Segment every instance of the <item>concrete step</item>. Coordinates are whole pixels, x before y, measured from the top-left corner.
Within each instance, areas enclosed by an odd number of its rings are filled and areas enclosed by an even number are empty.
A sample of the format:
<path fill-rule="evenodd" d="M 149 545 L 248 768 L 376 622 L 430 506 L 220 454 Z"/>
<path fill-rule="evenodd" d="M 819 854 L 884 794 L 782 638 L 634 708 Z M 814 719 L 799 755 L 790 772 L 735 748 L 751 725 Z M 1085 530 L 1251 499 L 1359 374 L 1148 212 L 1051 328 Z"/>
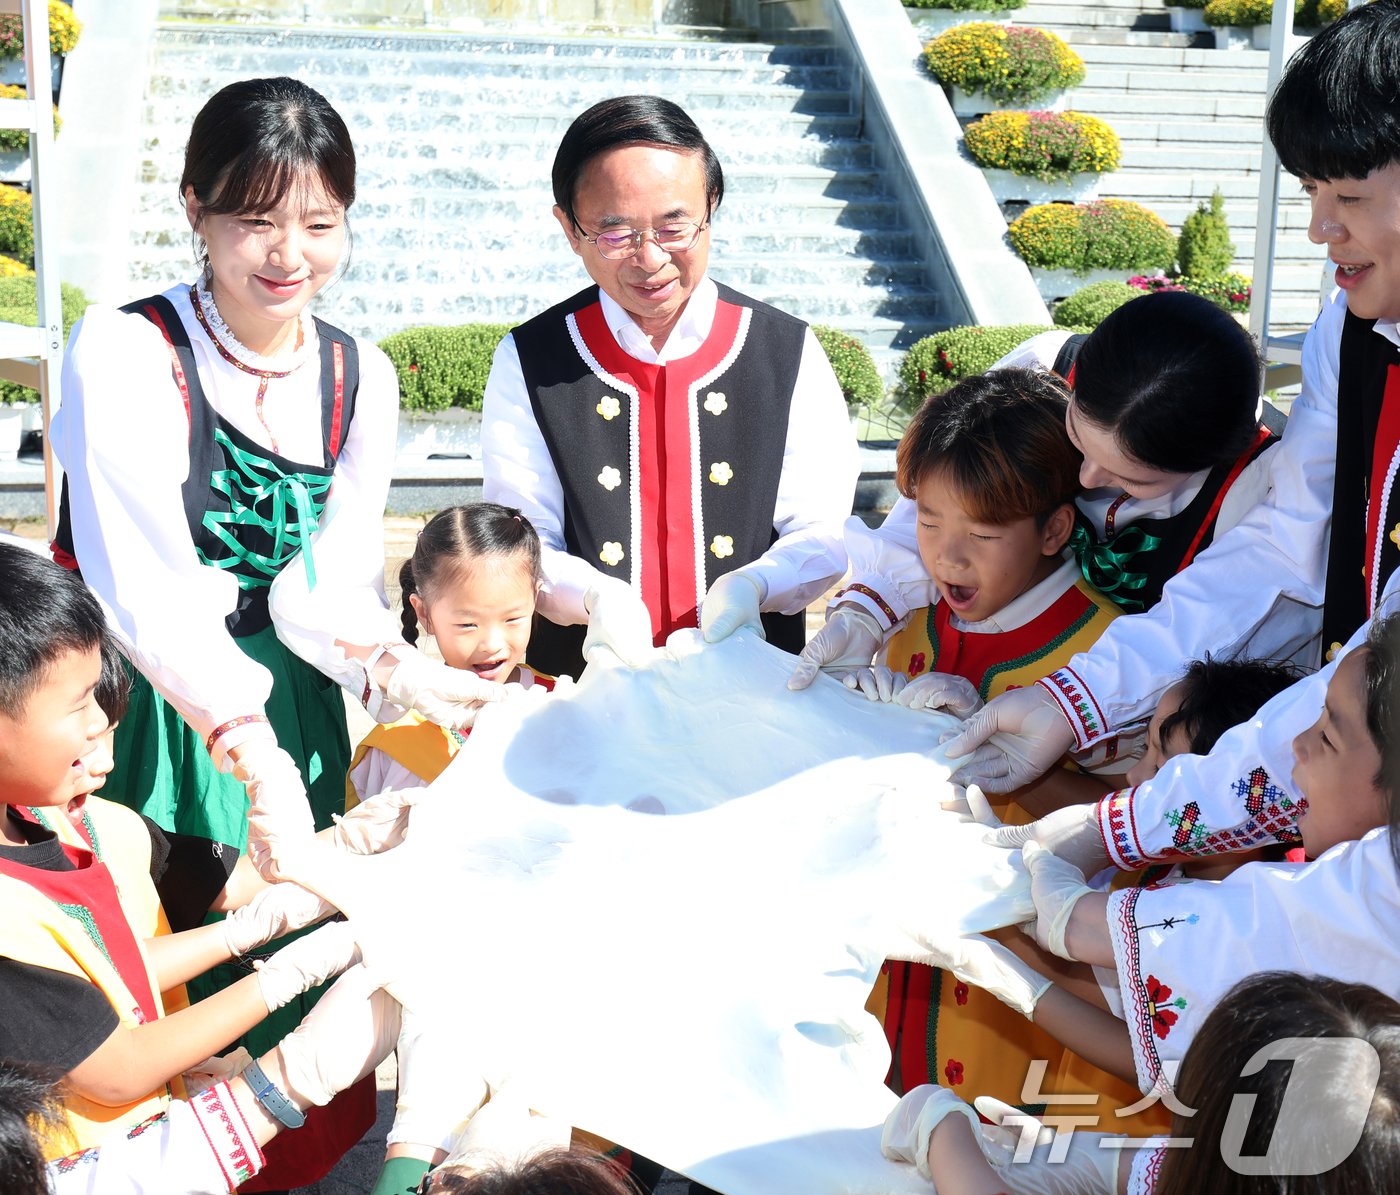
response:
<path fill-rule="evenodd" d="M 1092 5 L 1064 5 L 1047 3 L 1032 5 L 1013 14 L 1013 19 L 1016 23 L 1032 25 L 1042 28 L 1065 27 L 1076 30 L 1110 27 L 1134 27 L 1166 32 L 1170 32 L 1170 15 L 1162 8 L 1150 12 L 1138 6 L 1096 4 Z"/>
<path fill-rule="evenodd" d="M 1153 143 L 1149 145 L 1125 142 L 1118 173 L 1137 171 L 1192 171 L 1199 174 L 1257 175 L 1260 165 L 1260 152 L 1257 147 L 1251 150 L 1238 146 L 1229 146 L 1222 148 L 1206 148 L 1202 145 L 1190 146 L 1168 143 Z"/>
<path fill-rule="evenodd" d="M 1179 119 L 1174 113 L 1160 120 L 1151 120 L 1116 117 L 1109 121 L 1123 143 L 1142 145 L 1161 143 L 1176 145 L 1183 143 L 1208 144 L 1213 150 L 1235 145 L 1258 152 L 1263 134 L 1260 120 L 1231 116 L 1205 121 L 1194 119 Z"/>
<path fill-rule="evenodd" d="M 1205 118 L 1251 119 L 1258 121 L 1261 134 L 1265 100 L 1262 87 L 1257 95 L 1234 93 L 1222 95 L 1204 91 L 1173 94 L 1145 92 L 1126 92 L 1119 88 L 1099 87 L 1092 79 L 1074 91 L 1072 108 L 1098 115 L 1114 124 L 1122 117 L 1157 116 L 1168 110 L 1173 116 Z"/>
<path fill-rule="evenodd" d="M 1146 47 L 1120 47 L 1101 45 L 1088 45 L 1076 51 L 1088 66 L 1143 66 L 1154 70 L 1185 69 L 1193 73 L 1240 73 L 1262 76 L 1267 72 L 1267 52 L 1245 51 L 1227 54 L 1208 48 L 1151 49 Z"/>
<path fill-rule="evenodd" d="M 1106 26 L 1091 28 L 1046 24 L 1039 27 L 1058 34 L 1077 51 L 1092 45 L 1172 48 L 1187 48 L 1200 45 L 1207 35 L 1166 32 L 1135 27 Z"/>
<path fill-rule="evenodd" d="M 1097 91 L 1108 89 L 1158 93 L 1167 98 L 1192 92 L 1253 95 L 1263 93 L 1266 77 L 1261 73 L 1227 70 L 1214 72 L 1192 71 L 1169 68 L 1158 69 L 1130 64 L 1097 64 L 1086 68 L 1086 85 Z M 1070 107 L 1082 106 L 1077 90 L 1070 94 Z"/>
<path fill-rule="evenodd" d="M 350 49 L 369 48 L 378 60 L 402 65 L 409 56 L 427 63 L 437 58 L 456 70 L 494 56 L 528 54 L 567 62 L 604 59 L 649 61 L 661 57 L 694 64 L 698 69 L 711 69 L 742 62 L 769 62 L 827 66 L 841 61 L 831 44 L 815 45 L 764 42 L 706 43 L 684 38 L 570 37 L 516 33 L 472 35 L 459 32 L 337 28 L 332 35 L 322 31 L 162 20 L 159 27 L 159 48 L 162 53 L 200 55 L 215 52 L 221 56 L 253 49 L 263 51 L 300 49 L 325 55 L 339 43 Z M 330 55 L 344 59 L 352 55 Z"/>

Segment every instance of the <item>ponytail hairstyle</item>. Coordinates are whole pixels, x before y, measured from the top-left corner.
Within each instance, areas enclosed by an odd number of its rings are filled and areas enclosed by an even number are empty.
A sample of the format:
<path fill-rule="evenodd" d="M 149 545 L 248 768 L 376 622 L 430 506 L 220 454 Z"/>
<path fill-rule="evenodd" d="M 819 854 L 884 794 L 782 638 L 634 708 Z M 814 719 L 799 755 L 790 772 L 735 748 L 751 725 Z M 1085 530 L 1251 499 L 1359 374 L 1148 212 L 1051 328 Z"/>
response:
<path fill-rule="evenodd" d="M 540 539 L 529 520 L 517 509 L 494 503 L 483 502 L 448 508 L 435 515 L 418 534 L 414 553 L 402 565 L 399 577 L 403 597 L 402 616 L 403 635 L 408 643 L 416 644 L 419 632 L 417 615 L 409 598 L 415 594 L 425 602 L 431 601 L 443 584 L 463 574 L 484 556 L 517 557 L 537 585 L 542 580 Z"/>

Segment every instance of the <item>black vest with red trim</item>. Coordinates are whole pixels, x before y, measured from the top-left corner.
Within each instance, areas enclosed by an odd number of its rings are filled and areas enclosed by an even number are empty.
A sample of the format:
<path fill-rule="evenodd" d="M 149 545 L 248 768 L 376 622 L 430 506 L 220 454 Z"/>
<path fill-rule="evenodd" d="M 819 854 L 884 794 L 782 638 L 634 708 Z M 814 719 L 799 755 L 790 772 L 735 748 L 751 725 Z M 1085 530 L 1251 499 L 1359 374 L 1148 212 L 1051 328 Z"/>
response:
<path fill-rule="evenodd" d="M 1261 423 L 1246 450 L 1236 460 L 1219 463 L 1210 470 L 1193 500 L 1174 516 L 1138 519 L 1120 532 L 1110 531 L 1106 541 L 1097 542 L 1095 528 L 1076 507 L 1076 527 L 1070 542 L 1085 578 L 1126 612 L 1134 613 L 1153 608 L 1160 599 L 1163 587 L 1213 541 L 1223 502 L 1244 469 L 1277 442 L 1280 437 Z"/>
<path fill-rule="evenodd" d="M 1400 562 L 1400 488 L 1395 481 L 1400 462 L 1400 347 L 1373 331 L 1375 320 L 1362 320 L 1347 312 L 1341 336 L 1338 383 L 1336 468 L 1323 618 L 1323 649 L 1330 660 L 1334 645 L 1343 644 L 1374 612 L 1381 589 Z"/>
<path fill-rule="evenodd" d="M 273 559 L 279 555 L 277 523 L 311 514 L 319 519 L 329 481 L 354 416 L 359 380 L 358 349 L 352 336 L 316 318 L 314 322 L 320 339 L 322 462 L 318 465 L 293 461 L 257 444 L 213 410 L 201 385 L 189 335 L 174 306 L 163 296 L 154 296 L 123 306 L 122 312 L 142 315 L 159 329 L 170 353 L 172 379 L 183 404 L 189 430 L 189 471 L 182 485 L 183 505 L 192 540 L 202 562 L 231 572 L 240 584 L 239 601 L 225 623 L 233 637 L 247 637 L 271 625 L 267 601 L 270 569 L 249 569 L 240 555 Z M 66 478 L 60 501 L 59 525 L 51 548 L 55 559 L 69 568 L 81 568 L 74 551 Z M 309 478 L 318 486 L 305 511 L 289 510 L 278 482 L 287 477 Z M 229 467 L 233 457 L 246 466 L 237 477 Z M 270 523 L 268 516 L 277 511 L 279 517 Z"/>
<path fill-rule="evenodd" d="M 696 625 L 698 604 L 716 578 L 760 557 L 775 540 L 774 511 L 781 476 L 791 401 L 805 345 L 805 323 L 721 285 L 711 332 L 696 353 L 659 365 L 640 361 L 623 351 L 607 326 L 596 288 L 592 286 L 514 330 L 525 386 L 563 491 L 567 551 L 638 589 L 653 617 L 653 631 L 658 644 L 675 628 Z M 558 628 L 538 619 L 527 657 L 533 667 L 554 675 L 577 672 L 583 627 Z M 800 650 L 804 637 L 801 615 L 763 615 L 768 641 L 791 651 Z"/>

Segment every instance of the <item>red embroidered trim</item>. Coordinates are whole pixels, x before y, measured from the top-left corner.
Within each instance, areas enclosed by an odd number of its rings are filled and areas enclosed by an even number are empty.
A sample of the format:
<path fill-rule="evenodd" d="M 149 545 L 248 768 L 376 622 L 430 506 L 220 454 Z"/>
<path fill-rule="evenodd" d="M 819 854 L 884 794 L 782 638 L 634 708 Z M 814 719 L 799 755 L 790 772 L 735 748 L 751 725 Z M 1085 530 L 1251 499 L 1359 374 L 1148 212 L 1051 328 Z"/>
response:
<path fill-rule="evenodd" d="M 153 305 L 148 305 L 143 309 L 147 316 L 159 329 L 165 341 L 168 352 L 171 358 L 173 373 L 182 399 L 187 421 L 187 441 L 191 433 L 191 405 L 187 378 L 169 331 L 161 317 L 157 308 Z"/>
<path fill-rule="evenodd" d="M 1182 571 L 1191 563 L 1207 530 L 1213 527 L 1217 516 L 1226 496 L 1239 476 L 1271 433 L 1266 427 L 1260 426 L 1249 446 L 1235 462 L 1210 507 L 1205 518 L 1201 523 L 1177 571 Z"/>
<path fill-rule="evenodd" d="M 226 1082 L 219 1082 L 190 1100 L 190 1107 L 231 1189 L 248 1180 L 261 1170 L 265 1160 L 257 1145 L 251 1129 L 238 1106 Z"/>
<path fill-rule="evenodd" d="M 254 723 L 268 723 L 269 719 L 264 715 L 244 715 L 229 720 L 212 730 L 206 740 L 206 750 L 212 753 L 213 744 L 221 736 L 229 731 L 238 727 Z"/>
<path fill-rule="evenodd" d="M 1075 750 L 1083 750 L 1109 731 L 1108 723 L 1101 708 L 1082 680 L 1068 667 L 1063 667 L 1036 682 L 1055 698 L 1070 725 L 1076 740 Z"/>
<path fill-rule="evenodd" d="M 339 454 L 342 421 L 344 390 L 344 347 L 338 340 L 332 343 L 332 350 L 334 385 L 334 397 L 332 419 L 330 434 L 330 453 L 333 458 Z"/>
<path fill-rule="evenodd" d="M 1121 870 L 1131 870 L 1145 865 L 1151 858 L 1141 843 L 1136 829 L 1133 801 L 1136 788 L 1112 792 L 1097 805 L 1097 818 L 1100 832 L 1108 856 Z"/>
<path fill-rule="evenodd" d="M 851 592 L 859 593 L 866 597 L 876 604 L 892 626 L 898 621 L 898 617 L 888 603 L 875 590 L 868 586 L 860 583 L 853 583 L 836 592 L 833 598 L 838 599 L 845 594 Z"/>

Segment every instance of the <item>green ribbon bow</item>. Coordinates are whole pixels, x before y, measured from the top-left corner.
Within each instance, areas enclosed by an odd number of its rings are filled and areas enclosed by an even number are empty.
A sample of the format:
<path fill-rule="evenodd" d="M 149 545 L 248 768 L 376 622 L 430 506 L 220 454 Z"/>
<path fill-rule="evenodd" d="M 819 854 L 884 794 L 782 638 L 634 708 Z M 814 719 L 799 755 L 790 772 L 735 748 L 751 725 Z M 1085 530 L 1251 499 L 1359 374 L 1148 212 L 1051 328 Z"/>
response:
<path fill-rule="evenodd" d="M 1076 522 L 1069 543 L 1085 578 L 1126 612 L 1132 613 L 1146 610 L 1146 602 L 1138 594 L 1146 584 L 1146 571 L 1134 571 L 1128 566 L 1140 553 L 1150 553 L 1160 545 L 1161 538 L 1151 534 L 1139 525 L 1129 526 L 1106 542 L 1098 543 L 1085 526 Z"/>
<path fill-rule="evenodd" d="M 221 428 L 215 430 L 215 440 L 223 450 L 230 467 L 211 474 L 210 487 L 227 498 L 231 508 L 226 512 L 205 512 L 202 523 L 232 554 L 220 559 L 210 559 L 200 552 L 204 564 L 233 571 L 242 589 L 267 587 L 299 551 L 302 556 L 309 588 L 316 586 L 316 572 L 310 545 L 332 478 L 284 473 L 268 459 L 237 447 Z M 261 528 L 274 542 L 270 555 L 251 551 L 237 540 L 234 529 L 247 526 Z M 249 572 L 238 569 L 245 564 Z"/>

